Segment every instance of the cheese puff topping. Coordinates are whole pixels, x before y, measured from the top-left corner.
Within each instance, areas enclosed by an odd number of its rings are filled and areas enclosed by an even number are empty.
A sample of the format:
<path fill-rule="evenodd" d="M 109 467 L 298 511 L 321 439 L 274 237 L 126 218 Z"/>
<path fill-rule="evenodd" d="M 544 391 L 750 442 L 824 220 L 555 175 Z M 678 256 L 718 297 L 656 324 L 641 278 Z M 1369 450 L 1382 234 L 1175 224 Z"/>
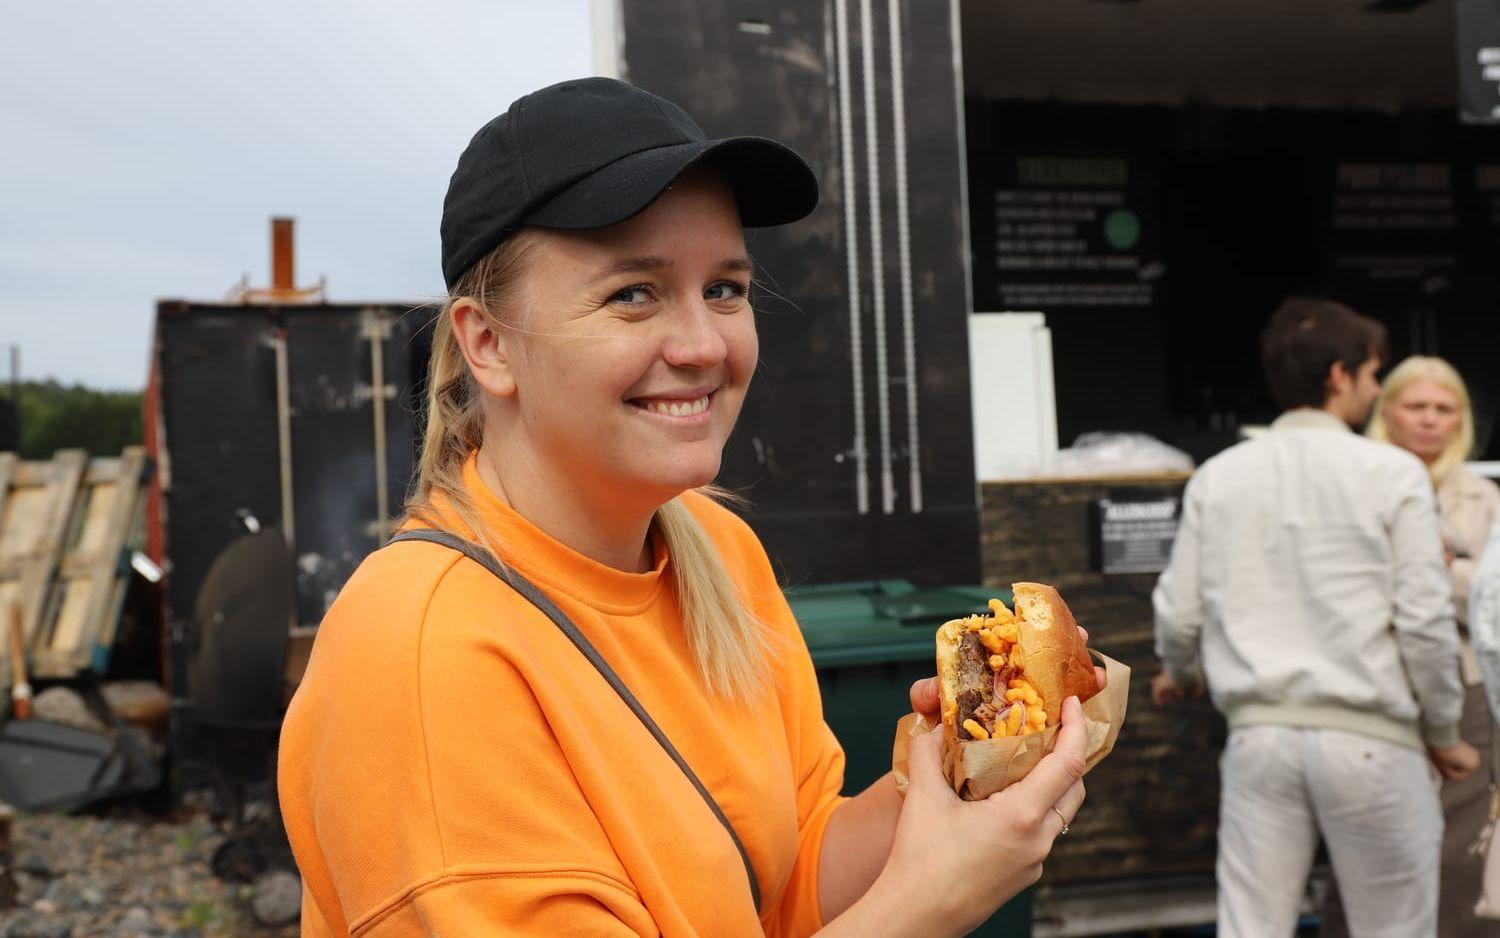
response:
<path fill-rule="evenodd" d="M 1006 718 L 1005 727 L 1006 731 L 1004 735 L 1009 736 L 1016 735 L 1021 729 L 1023 719 L 1025 715 L 1025 708 L 1021 706 L 1016 706 L 1011 708 Z"/>
<path fill-rule="evenodd" d="M 979 641 L 987 650 L 996 655 L 1005 655 L 1009 650 L 1012 643 L 1005 640 L 991 629 L 983 629 L 978 632 Z"/>

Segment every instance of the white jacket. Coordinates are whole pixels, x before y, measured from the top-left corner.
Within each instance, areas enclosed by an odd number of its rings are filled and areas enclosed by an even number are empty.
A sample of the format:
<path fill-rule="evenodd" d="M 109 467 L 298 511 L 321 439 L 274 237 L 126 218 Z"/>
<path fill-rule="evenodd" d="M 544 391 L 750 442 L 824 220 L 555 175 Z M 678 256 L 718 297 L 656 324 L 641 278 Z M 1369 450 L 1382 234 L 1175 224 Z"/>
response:
<path fill-rule="evenodd" d="M 1261 723 L 1332 728 L 1358 732 L 1417 748 L 1456 743 L 1463 695 L 1458 672 L 1458 641 L 1431 483 L 1423 464 L 1408 452 L 1357 436 L 1336 417 L 1319 409 L 1285 413 L 1263 437 L 1233 447 L 1205 463 L 1190 481 L 1172 557 L 1153 594 L 1158 657 L 1180 683 L 1193 681 L 1200 666 L 1214 701 L 1233 726 Z"/>

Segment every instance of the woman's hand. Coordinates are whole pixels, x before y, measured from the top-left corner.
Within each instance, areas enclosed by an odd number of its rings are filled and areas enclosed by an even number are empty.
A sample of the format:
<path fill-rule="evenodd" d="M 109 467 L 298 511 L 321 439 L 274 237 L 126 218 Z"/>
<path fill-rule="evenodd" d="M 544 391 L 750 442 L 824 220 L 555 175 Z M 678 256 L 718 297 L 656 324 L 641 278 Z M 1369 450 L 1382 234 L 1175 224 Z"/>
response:
<path fill-rule="evenodd" d="M 901 898 L 901 906 L 918 915 L 925 925 L 924 935 L 965 934 L 987 919 L 999 906 L 1039 879 L 1043 862 L 1066 823 L 1070 823 L 1084 800 L 1086 733 L 1081 707 L 1076 697 L 1066 699 L 1061 716 L 1062 727 L 1053 749 L 1023 780 L 979 802 L 962 802 L 944 776 L 941 761 L 942 732 L 930 732 L 912 740 L 909 757 L 909 788 L 900 815 L 889 860 L 870 890 L 887 890 Z"/>

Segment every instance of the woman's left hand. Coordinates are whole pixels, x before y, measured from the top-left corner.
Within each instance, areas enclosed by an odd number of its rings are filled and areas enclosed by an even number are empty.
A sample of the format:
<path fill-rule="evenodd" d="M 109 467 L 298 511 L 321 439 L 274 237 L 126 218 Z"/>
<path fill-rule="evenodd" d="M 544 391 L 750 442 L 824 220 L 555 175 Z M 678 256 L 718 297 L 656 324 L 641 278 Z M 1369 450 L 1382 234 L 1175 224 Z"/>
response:
<path fill-rule="evenodd" d="M 929 725 L 936 726 L 940 721 L 940 698 L 938 677 L 931 677 L 916 681 L 911 687 L 909 694 L 913 711 L 922 716 Z M 1094 666 L 1098 688 L 1102 690 L 1106 687 L 1107 681 L 1106 672 L 1102 667 Z M 1088 633 L 1081 625 L 1078 629 L 1081 639 L 1087 645 Z"/>

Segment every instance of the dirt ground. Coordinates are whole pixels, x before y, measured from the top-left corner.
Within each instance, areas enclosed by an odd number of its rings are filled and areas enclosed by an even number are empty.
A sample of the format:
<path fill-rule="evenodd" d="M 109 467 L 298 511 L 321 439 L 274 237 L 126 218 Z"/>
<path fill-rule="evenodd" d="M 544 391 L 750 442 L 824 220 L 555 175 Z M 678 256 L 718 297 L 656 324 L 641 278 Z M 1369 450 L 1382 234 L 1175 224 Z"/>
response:
<path fill-rule="evenodd" d="M 13 827 L 11 868 L 17 889 L 17 905 L 0 911 L 0 937 L 9 938 L 185 938 L 189 936 L 243 936 L 247 938 L 280 938 L 299 934 L 295 924 L 271 928 L 257 923 L 251 913 L 251 900 L 282 905 L 282 915 L 295 906 L 296 882 L 284 873 L 276 881 L 230 882 L 214 877 L 209 862 L 226 835 L 222 824 L 212 821 L 204 811 L 185 808 L 163 817 L 132 805 L 120 805 L 77 815 L 19 814 Z"/>

